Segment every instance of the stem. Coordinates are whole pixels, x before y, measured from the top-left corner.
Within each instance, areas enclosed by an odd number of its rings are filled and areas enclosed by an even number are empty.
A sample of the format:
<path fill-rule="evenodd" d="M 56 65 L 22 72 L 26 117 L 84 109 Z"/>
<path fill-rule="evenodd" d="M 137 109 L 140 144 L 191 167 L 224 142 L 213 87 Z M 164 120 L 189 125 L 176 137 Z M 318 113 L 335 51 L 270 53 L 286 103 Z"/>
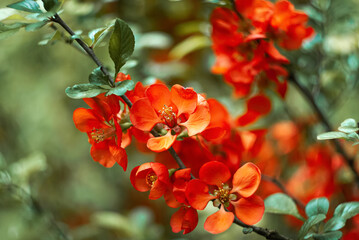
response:
<path fill-rule="evenodd" d="M 288 191 L 285 187 L 278 179 L 271 177 L 267 175 L 263 175 L 262 173 L 262 179 L 265 181 L 271 182 L 280 188 L 280 190 L 291 198 L 300 208 L 304 210 L 305 208 L 305 204 L 304 206 L 303 202 L 296 198 L 288 192 Z"/>
<path fill-rule="evenodd" d="M 285 236 L 284 236 L 277 232 L 273 230 L 270 230 L 268 229 L 246 224 L 241 221 L 235 216 L 234 223 L 244 228 L 249 228 L 253 229 L 254 232 L 260 235 L 265 237 L 266 239 L 275 240 L 290 240 L 292 239 Z"/>
<path fill-rule="evenodd" d="M 293 83 L 304 96 L 307 99 L 317 116 L 324 126 L 326 131 L 328 132 L 333 131 L 333 129 L 330 124 L 328 120 L 316 102 L 310 91 L 300 84 L 293 74 L 294 73 L 290 73 L 288 80 Z M 332 142 L 337 152 L 342 155 L 354 175 L 356 184 L 359 188 L 359 175 L 356 169 L 355 168 L 355 163 L 354 158 L 349 156 L 348 154 L 341 145 L 339 141 L 335 138 Z"/>
<path fill-rule="evenodd" d="M 245 224 L 235 217 L 233 223 L 243 227 L 252 228 L 254 232 L 267 238 L 265 239 L 280 240 L 292 240 L 288 238 L 281 235 L 275 231 L 266 229 L 259 227 Z M 75 39 L 97 65 L 97 66 L 101 67 L 101 71 L 109 78 L 109 82 L 113 88 L 114 86 L 114 82 L 109 73 L 97 57 L 94 52 L 91 48 L 87 46 L 87 44 L 80 39 Z M 56 14 L 50 20 L 59 24 L 72 36 L 76 35 L 67 24 Z M 177 163 L 181 169 L 185 169 L 186 167 L 172 146 L 168 150 Z M 121 97 L 125 102 L 130 109 L 132 106 L 132 102 L 124 95 L 119 97 Z M 157 131 L 154 128 L 151 132 L 152 136 L 158 137 L 159 135 Z M 238 13 L 241 17 L 243 20 L 243 16 Z M 194 178 L 192 174 L 191 173 L 191 177 Z M 234 5 L 234 1 L 233 2 Z"/>

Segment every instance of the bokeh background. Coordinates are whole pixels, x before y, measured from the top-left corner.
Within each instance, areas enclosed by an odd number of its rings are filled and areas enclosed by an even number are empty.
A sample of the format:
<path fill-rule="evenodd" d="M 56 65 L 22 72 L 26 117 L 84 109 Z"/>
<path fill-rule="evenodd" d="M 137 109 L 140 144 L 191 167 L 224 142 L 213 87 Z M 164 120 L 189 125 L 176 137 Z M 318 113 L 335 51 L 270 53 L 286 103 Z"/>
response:
<path fill-rule="evenodd" d="M 72 113 L 78 107 L 86 107 L 83 101 L 70 99 L 63 93 L 66 87 L 86 82 L 91 71 L 97 66 L 73 44 L 65 43 L 67 34 L 47 43 L 56 31 L 48 25 L 39 31 L 33 32 L 21 31 L 10 37 L 0 40 L 0 185 L 0 238 L 5 240 L 20 239 L 64 239 L 63 232 L 70 239 L 213 239 L 263 239 L 254 234 L 243 235 L 240 227 L 234 225 L 225 233 L 212 235 L 203 231 L 203 221 L 214 209 L 202 211 L 197 229 L 188 235 L 172 233 L 168 222 L 175 210 L 167 207 L 163 200 L 149 201 L 146 194 L 135 191 L 129 182 L 129 173 L 134 166 L 153 159 L 154 155 L 141 153 L 133 146 L 127 149 L 129 160 L 128 172 L 124 172 L 119 165 L 107 169 L 92 160 L 86 135 L 76 129 L 72 120 Z M 93 29 L 105 26 L 118 16 L 129 23 L 136 35 L 136 49 L 131 63 L 126 70 L 134 80 L 149 83 L 157 78 L 169 84 L 179 83 L 222 101 L 235 117 L 244 111 L 244 100 L 232 98 L 232 88 L 224 83 L 221 77 L 211 74 L 210 69 L 214 61 L 211 46 L 209 16 L 218 1 L 168 0 L 66 0 L 62 17 L 72 28 L 86 34 Z M 299 81 L 313 92 L 322 109 L 335 126 L 348 117 L 359 119 L 357 86 L 359 59 L 359 0 L 297 0 L 292 2 L 310 16 L 310 25 L 316 29 L 316 36 L 304 44 L 303 49 L 293 52 L 283 52 L 291 61 Z M 273 110 L 267 117 L 249 128 L 266 128 L 279 121 L 312 117 L 311 109 L 295 87 L 290 86 L 286 101 L 282 102 L 274 93 L 269 93 L 273 102 Z M 295 231 L 285 224 L 286 220 L 278 216 L 266 215 L 259 225 L 278 229 L 282 233 L 292 237 Z M 105 40 L 94 50 L 107 67 L 112 68 Z M 306 127 L 310 130 L 306 141 L 313 142 L 317 134 L 324 130 L 318 123 Z M 1 0 L 0 7 L 15 2 L 11 0 Z M 0 10 L 0 20 L 6 17 L 6 11 Z"/>

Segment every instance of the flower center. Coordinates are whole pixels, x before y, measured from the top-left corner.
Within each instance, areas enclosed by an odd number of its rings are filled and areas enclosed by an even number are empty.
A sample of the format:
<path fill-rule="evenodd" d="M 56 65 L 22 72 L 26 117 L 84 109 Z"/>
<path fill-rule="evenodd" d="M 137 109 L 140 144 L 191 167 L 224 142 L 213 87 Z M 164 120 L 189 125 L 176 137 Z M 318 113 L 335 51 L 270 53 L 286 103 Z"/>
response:
<path fill-rule="evenodd" d="M 106 139 L 116 136 L 116 131 L 114 127 L 108 127 L 110 128 L 106 128 L 96 129 L 94 128 L 91 132 L 91 136 L 97 143 L 100 142 L 104 141 Z"/>
<path fill-rule="evenodd" d="M 168 127 L 172 128 L 176 126 L 177 124 L 177 117 L 175 113 L 174 111 L 173 113 L 173 108 L 165 105 L 164 106 L 159 112 L 161 116 L 161 119 L 165 122 Z"/>
<path fill-rule="evenodd" d="M 221 188 L 219 189 L 214 191 L 215 196 L 216 195 L 218 200 L 223 204 L 228 203 L 226 202 L 230 202 L 229 201 L 230 190 L 229 189 L 225 189 Z"/>
<path fill-rule="evenodd" d="M 147 174 L 146 178 L 146 182 L 148 186 L 152 187 L 154 183 L 157 179 L 158 178 L 156 174 L 153 172 L 151 172 Z"/>

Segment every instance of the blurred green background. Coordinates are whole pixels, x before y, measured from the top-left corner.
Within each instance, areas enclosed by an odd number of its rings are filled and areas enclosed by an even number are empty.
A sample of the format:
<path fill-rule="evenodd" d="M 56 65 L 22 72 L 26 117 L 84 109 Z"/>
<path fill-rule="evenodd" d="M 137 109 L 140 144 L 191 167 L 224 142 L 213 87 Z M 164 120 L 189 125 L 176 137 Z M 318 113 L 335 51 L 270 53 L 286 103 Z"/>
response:
<path fill-rule="evenodd" d="M 55 31 L 47 25 L 38 32 L 21 32 L 0 41 L 0 181 L 5 187 L 0 188 L 0 239 L 64 239 L 63 232 L 70 239 L 232 239 L 263 239 L 254 234 L 243 235 L 240 227 L 234 225 L 225 233 L 212 235 L 203 231 L 203 221 L 214 209 L 200 212 L 200 221 L 196 230 L 188 235 L 172 233 L 169 224 L 170 217 L 174 210 L 166 206 L 163 200 L 149 201 L 146 194 L 135 191 L 129 182 L 129 174 L 133 167 L 153 159 L 154 155 L 139 153 L 134 146 L 128 147 L 129 165 L 126 173 L 117 165 L 110 169 L 106 169 L 92 160 L 86 135 L 76 129 L 72 120 L 72 113 L 78 107 L 86 107 L 83 101 L 69 99 L 64 92 L 65 88 L 74 84 L 87 82 L 88 75 L 96 66 L 84 53 L 60 40 L 41 46 L 37 44 Z M 215 60 L 211 50 L 209 16 L 217 1 L 167 0 L 136 0 L 102 1 L 88 0 L 79 1 L 67 0 L 64 5 L 64 11 L 61 15 L 65 22 L 75 30 L 82 30 L 84 35 L 93 29 L 104 26 L 118 16 L 129 23 L 136 35 L 136 51 L 133 58 L 138 64 L 127 70 L 135 81 L 149 82 L 157 77 L 169 84 L 178 83 L 194 87 L 196 91 L 206 93 L 208 97 L 215 97 L 225 104 L 235 116 L 244 111 L 243 100 L 229 98 L 232 91 L 219 77 L 210 74 L 210 68 Z M 297 0 L 295 6 L 306 11 L 311 17 L 310 23 L 317 31 L 315 38 L 305 44 L 302 50 L 284 54 L 290 58 L 301 83 L 314 91 L 322 93 L 315 96 L 325 111 L 335 125 L 348 117 L 359 119 L 357 108 L 358 94 L 356 95 L 359 60 L 358 53 L 359 27 L 358 0 L 319 0 L 315 1 Z M 272 114 L 255 126 L 266 127 L 277 121 L 289 118 L 287 112 L 291 112 L 294 118 L 311 114 L 310 108 L 295 89 L 291 87 L 284 105 L 276 95 L 270 92 L 274 105 Z M 279 228 L 281 233 L 293 236 L 293 231 L 286 228 L 281 217 L 267 216 L 258 224 L 271 228 Z M 105 39 L 102 45 L 94 50 L 107 67 L 112 68 Z M 0 8 L 15 1 L 2 0 Z M 314 127 L 313 137 L 323 129 Z"/>

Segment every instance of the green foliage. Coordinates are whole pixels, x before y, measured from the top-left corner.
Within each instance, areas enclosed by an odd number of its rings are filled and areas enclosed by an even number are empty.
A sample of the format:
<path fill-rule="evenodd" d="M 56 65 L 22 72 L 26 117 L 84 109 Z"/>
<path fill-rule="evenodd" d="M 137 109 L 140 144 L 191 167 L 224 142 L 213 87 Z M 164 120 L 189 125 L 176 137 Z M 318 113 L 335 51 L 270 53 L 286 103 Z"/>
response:
<path fill-rule="evenodd" d="M 304 221 L 304 219 L 299 213 L 295 203 L 294 202 L 288 195 L 281 193 L 278 193 L 271 195 L 265 199 L 264 204 L 265 202 L 265 212 L 270 213 L 291 215 L 303 221 Z"/>
<path fill-rule="evenodd" d="M 310 201 L 306 206 L 305 211 L 307 216 L 310 217 L 320 214 L 322 214 L 326 215 L 328 211 L 329 207 L 329 203 L 328 199 L 324 198 L 318 198 Z"/>
<path fill-rule="evenodd" d="M 91 43 L 89 44 L 91 48 L 94 48 L 98 46 L 101 42 L 114 27 L 114 24 L 109 25 L 111 26 L 100 28 L 95 29 L 91 31 L 90 31 L 88 35 L 91 41 Z"/>
<path fill-rule="evenodd" d="M 359 144 L 359 135 L 356 133 L 359 129 L 357 123 L 355 119 L 350 118 L 343 121 L 338 129 L 340 131 L 333 131 L 320 134 L 317 137 L 318 140 L 342 139 L 344 139 L 348 141 L 354 142 L 353 146 Z"/>
<path fill-rule="evenodd" d="M 253 228 L 243 228 L 242 232 L 245 234 L 249 234 L 253 232 Z"/>
<path fill-rule="evenodd" d="M 11 36 L 16 33 L 19 29 L 27 25 L 26 23 L 18 23 L 8 24 L 4 24 L 0 22 L 0 40 L 3 39 L 7 38 L 7 37 Z"/>
<path fill-rule="evenodd" d="M 89 82 L 92 84 L 97 86 L 108 85 L 108 77 L 101 71 L 101 67 L 97 67 L 99 68 L 94 69 L 90 75 L 89 78 Z"/>
<path fill-rule="evenodd" d="M 128 25 L 127 24 L 127 23 L 120 19 L 116 19 L 116 20 L 113 33 L 112 32 L 111 38 L 109 44 L 109 50 L 110 56 L 113 61 L 115 65 L 115 74 L 116 76 L 120 69 L 126 62 L 132 54 L 134 50 L 135 42 L 134 36 L 132 31 Z"/>
<path fill-rule="evenodd" d="M 301 228 L 299 232 L 299 239 L 303 239 L 307 234 L 312 227 L 323 221 L 326 217 L 326 215 L 322 214 L 318 214 L 310 217 L 305 221 Z"/>
<path fill-rule="evenodd" d="M 195 35 L 185 39 L 185 40 L 176 45 L 171 51 L 170 56 L 175 59 L 180 59 L 189 54 L 197 50 L 199 50 L 211 46 L 211 42 L 208 37 L 201 35 Z"/>
<path fill-rule="evenodd" d="M 311 237 L 316 240 L 339 240 L 342 236 L 342 232 L 338 231 L 333 231 L 335 232 L 329 232 L 320 234 L 316 234 L 314 233 L 306 235 L 307 236 L 303 239 L 307 239 Z"/>
<path fill-rule="evenodd" d="M 70 87 L 66 88 L 65 93 L 66 93 L 68 97 L 75 99 L 90 98 L 94 97 L 100 94 L 108 91 L 108 89 L 103 88 L 99 86 L 97 86 L 89 83 L 87 84 L 77 84 L 72 87 Z"/>
<path fill-rule="evenodd" d="M 128 91 L 132 90 L 135 86 L 134 82 L 131 80 L 127 80 L 123 81 L 115 83 L 115 88 L 111 88 L 106 95 L 106 96 L 114 94 L 118 96 L 122 96 L 123 95 Z"/>
<path fill-rule="evenodd" d="M 31 0 L 24 0 L 26 1 L 22 1 L 11 4 L 7 6 L 7 7 L 22 11 L 34 13 L 42 13 L 42 12 L 39 5 L 35 1 Z"/>
<path fill-rule="evenodd" d="M 44 4 L 44 8 L 48 11 L 52 11 L 55 7 L 57 7 L 62 3 L 57 0 L 42 0 L 43 4 Z"/>
<path fill-rule="evenodd" d="M 45 21 L 40 21 L 35 23 L 29 24 L 25 27 L 25 30 L 28 31 L 35 31 L 41 28 L 46 25 L 49 21 L 47 20 L 43 20 Z"/>

